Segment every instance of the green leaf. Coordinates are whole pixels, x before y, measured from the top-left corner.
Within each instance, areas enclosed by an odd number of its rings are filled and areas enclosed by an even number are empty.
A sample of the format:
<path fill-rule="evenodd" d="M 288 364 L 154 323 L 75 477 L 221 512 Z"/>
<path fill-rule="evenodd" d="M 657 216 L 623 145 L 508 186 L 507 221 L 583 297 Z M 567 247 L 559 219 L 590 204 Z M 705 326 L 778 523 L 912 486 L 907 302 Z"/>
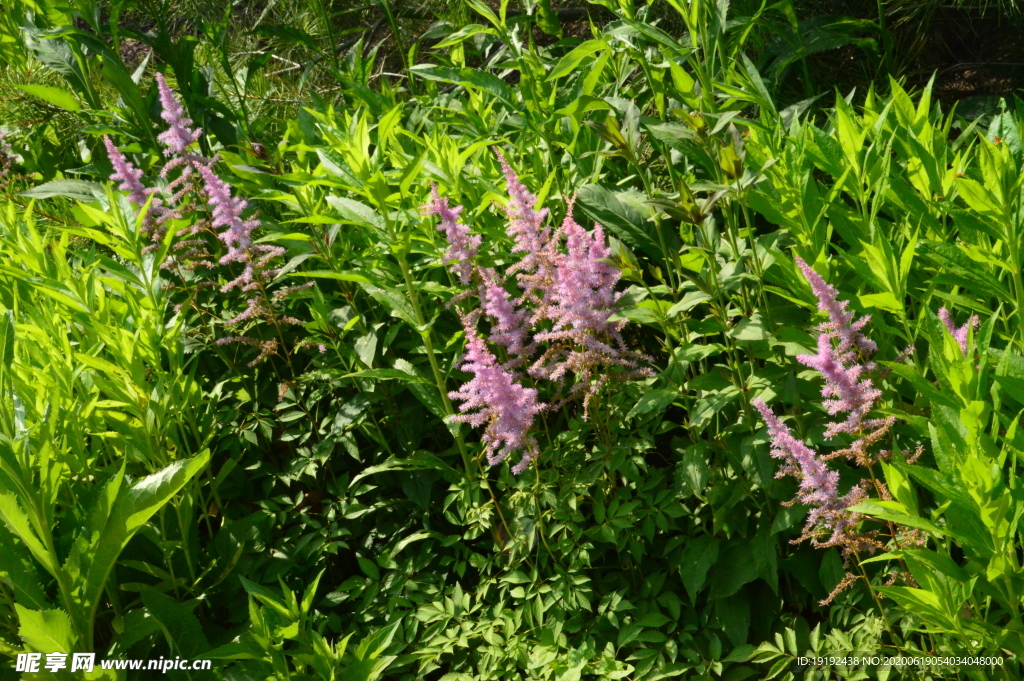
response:
<path fill-rule="evenodd" d="M 479 24 L 470 24 L 456 31 L 440 42 L 434 45 L 432 49 L 436 50 L 441 49 L 459 44 L 472 37 L 481 34 L 496 35 L 496 31 L 492 28 L 489 28 Z"/>
<path fill-rule="evenodd" d="M 664 265 L 661 249 L 656 239 L 646 232 L 643 219 L 634 209 L 621 202 L 614 193 L 601 186 L 592 184 L 584 187 L 579 191 L 576 205 L 590 218 L 600 224 L 632 249 L 641 251 L 649 257 L 656 260 Z"/>
<path fill-rule="evenodd" d="M 4 369 L 10 369 L 13 363 L 14 358 L 15 338 L 15 331 L 13 311 L 9 310 L 3 314 L 3 318 L 0 321 L 0 366 Z"/>
<path fill-rule="evenodd" d="M 679 464 L 679 471 L 683 480 L 688 486 L 692 494 L 699 496 L 703 493 L 708 480 L 710 469 L 708 462 L 708 448 L 705 442 L 698 442 L 687 447 Z"/>
<path fill-rule="evenodd" d="M 106 586 L 107 579 L 122 550 L 138 530 L 208 463 L 210 455 L 209 449 L 194 457 L 178 461 L 130 486 L 120 486 L 112 508 L 91 551 L 92 558 L 81 589 L 83 607 L 94 611 Z"/>
<path fill-rule="evenodd" d="M 81 180 L 66 180 L 54 180 L 21 192 L 20 196 L 37 199 L 42 199 L 56 197 L 64 197 L 87 203 L 102 199 L 106 196 L 103 186 L 97 183 Z"/>
<path fill-rule="evenodd" d="M 342 197 L 328 196 L 327 201 L 339 214 L 344 220 L 373 227 L 379 229 L 383 229 L 384 222 L 380 215 L 372 208 L 358 201 Z"/>
<path fill-rule="evenodd" d="M 717 564 L 711 580 L 709 599 L 727 598 L 738 592 L 741 587 L 758 578 L 758 571 L 753 557 L 750 543 L 744 539 L 731 544 Z"/>
<path fill-rule="evenodd" d="M 117 637 L 113 648 L 110 652 L 111 657 L 119 656 L 116 651 L 127 651 L 136 643 L 151 635 L 161 631 L 161 624 L 144 608 L 135 608 L 124 615 L 124 633 Z"/>
<path fill-rule="evenodd" d="M 537 26 L 546 34 L 556 37 L 561 38 L 563 33 L 561 25 L 556 14 L 552 8 L 550 0 L 537 0 Z"/>
<path fill-rule="evenodd" d="M 903 306 L 890 291 L 881 293 L 859 295 L 858 298 L 862 306 L 875 308 L 899 314 L 903 314 Z"/>
<path fill-rule="evenodd" d="M 941 242 L 927 241 L 918 245 L 924 255 L 934 262 L 936 269 L 935 283 L 949 283 L 965 287 L 967 290 L 980 294 L 993 297 L 1000 301 L 1009 301 L 1013 300 L 1005 286 L 990 272 L 973 261 L 956 244 Z"/>
<path fill-rule="evenodd" d="M 2 493 L 0 497 L 0 517 L 6 526 L 29 550 L 38 563 L 52 575 L 56 577 L 58 568 L 53 555 L 46 549 L 33 528 L 28 516 L 22 509 L 13 493 Z"/>
<path fill-rule="evenodd" d="M 412 73 L 425 79 L 457 85 L 468 88 L 472 87 L 489 93 L 509 104 L 513 103 L 516 99 L 513 89 L 503 80 L 490 72 L 471 68 L 456 69 L 448 67 L 430 64 L 418 64 L 409 68 Z"/>
<path fill-rule="evenodd" d="M 186 658 L 193 658 L 208 650 L 209 646 L 199 621 L 193 611 L 201 602 L 195 599 L 187 603 L 179 603 L 162 593 L 149 587 L 142 587 L 139 592 L 146 609 L 157 621 L 173 653 Z"/>
<path fill-rule="evenodd" d="M 660 388 L 658 389 L 651 389 L 645 392 L 627 415 L 625 420 L 628 420 L 635 416 L 647 414 L 652 412 L 659 413 L 667 408 L 674 400 L 679 395 L 678 390 L 669 388 Z"/>
<path fill-rule="evenodd" d="M 853 512 L 859 513 L 883 520 L 887 520 L 907 526 L 944 535 L 950 534 L 924 518 L 886 509 L 877 501 L 860 502 L 848 509 Z"/>
<path fill-rule="evenodd" d="M 56 87 L 34 84 L 16 84 L 13 86 L 48 103 L 71 112 L 78 112 L 82 109 L 81 105 L 75 96 L 71 93 Z"/>
<path fill-rule="evenodd" d="M 347 281 L 364 284 L 372 284 L 373 282 L 364 275 L 352 272 L 338 271 L 321 271 L 307 271 L 292 273 L 288 276 L 302 278 L 310 278 L 329 279 L 341 281 Z"/>
<path fill-rule="evenodd" d="M 719 540 L 709 535 L 701 535 L 686 543 L 683 553 L 684 558 L 679 568 L 680 576 L 692 603 L 696 603 L 696 597 L 706 582 L 708 571 L 717 561 L 719 550 Z"/>
<path fill-rule="evenodd" d="M 44 589 L 45 585 L 31 556 L 24 546 L 19 545 L 14 537 L 5 526 L 0 525 L 0 579 L 11 588 L 16 602 L 28 607 L 39 610 L 46 609 L 49 604 Z"/>
<path fill-rule="evenodd" d="M 368 284 L 362 284 L 363 289 L 394 316 L 399 318 L 418 329 L 419 327 L 415 317 L 415 311 L 406 296 L 399 292 L 391 289 L 387 289 Z"/>
<path fill-rule="evenodd" d="M 915 390 L 934 404 L 943 405 L 952 408 L 956 408 L 960 406 L 945 393 L 938 389 L 918 372 L 914 367 L 904 364 L 888 362 L 879 362 L 884 366 L 890 368 L 893 373 L 909 381 Z"/>
<path fill-rule="evenodd" d="M 76 642 L 68 614 L 62 610 L 56 609 L 40 611 L 31 610 L 16 603 L 14 607 L 17 614 L 19 625 L 18 633 L 28 647 L 40 653 L 47 653 L 58 652 L 67 654 L 72 652 Z"/>
<path fill-rule="evenodd" d="M 287 619 L 291 619 L 299 614 L 293 613 L 281 598 L 271 590 L 263 586 L 249 580 L 240 576 L 241 583 L 248 594 L 257 600 Z"/>
<path fill-rule="evenodd" d="M 381 380 L 400 380 L 406 382 L 413 383 L 430 384 L 431 382 L 421 376 L 398 369 L 379 368 L 377 369 L 372 369 L 346 374 L 341 378 L 369 378 Z"/>
<path fill-rule="evenodd" d="M 738 341 L 758 341 L 765 340 L 768 336 L 762 319 L 758 313 L 754 313 L 750 317 L 744 318 L 734 327 L 729 331 L 729 335 Z"/>
<path fill-rule="evenodd" d="M 548 81 L 556 80 L 570 74 L 577 69 L 582 62 L 590 56 L 597 52 L 609 48 L 608 44 L 602 39 L 593 39 L 582 43 L 561 58 L 552 70 L 547 77 Z"/>

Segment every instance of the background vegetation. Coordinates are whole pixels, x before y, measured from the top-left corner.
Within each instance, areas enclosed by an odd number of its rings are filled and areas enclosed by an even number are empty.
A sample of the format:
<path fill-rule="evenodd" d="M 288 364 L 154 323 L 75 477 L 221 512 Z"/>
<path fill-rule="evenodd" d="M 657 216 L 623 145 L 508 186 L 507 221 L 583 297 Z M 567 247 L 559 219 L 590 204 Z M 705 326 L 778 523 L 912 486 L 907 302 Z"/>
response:
<path fill-rule="evenodd" d="M 1024 645 L 1019 422 L 1024 405 L 1024 148 L 1019 88 L 1020 16 L 1014 3 L 627 0 L 411 3 L 10 0 L 0 9 L 0 184 L 0 653 L 96 651 L 99 657 L 211 657 L 215 679 L 475 679 L 1020 679 Z M 518 476 L 519 452 L 491 467 L 479 429 L 451 419 L 464 401 L 451 394 L 472 379 L 464 319 L 494 340 L 498 321 L 474 320 L 479 279 L 463 282 L 440 217 L 420 209 L 443 197 L 462 209 L 461 222 L 480 240 L 473 262 L 506 275 L 500 289 L 537 315 L 534 333 L 556 353 L 582 352 L 601 329 L 621 328 L 623 354 L 590 355 L 566 386 L 507 363 L 503 369 L 548 405 L 529 424 L 537 458 Z M 567 338 L 511 267 L 524 257 L 514 224 L 544 207 L 552 229 L 571 215 L 587 231 L 601 224 L 610 249 L 579 266 L 622 293 L 586 333 Z M 826 319 L 803 260 L 857 313 L 877 350 L 848 359 L 873 379 L 872 418 L 892 420 L 858 465 L 841 457 L 855 436 L 828 437 L 820 371 L 796 358 L 822 351 L 813 328 Z M 862 484 L 853 523 L 873 544 L 802 538 L 809 507 L 791 503 L 808 482 L 779 477 L 779 436 L 768 432 L 759 398 L 830 465 L 843 492 Z M 996 665 L 797 665 L 798 656 L 998 656 Z M 175 152 L 164 134 L 169 125 L 203 129 Z M 551 263 L 572 257 L 556 236 Z M 117 155 L 140 171 L 130 182 Z M 176 94 L 161 98 L 158 72 Z M 37 678 L 73 678 L 66 668 Z"/>

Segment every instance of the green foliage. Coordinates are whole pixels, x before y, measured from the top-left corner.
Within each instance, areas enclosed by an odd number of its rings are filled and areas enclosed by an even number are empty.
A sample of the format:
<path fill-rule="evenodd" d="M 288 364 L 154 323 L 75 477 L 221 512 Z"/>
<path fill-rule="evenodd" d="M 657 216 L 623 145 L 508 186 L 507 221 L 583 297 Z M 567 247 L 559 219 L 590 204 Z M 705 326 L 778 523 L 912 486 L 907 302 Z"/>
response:
<path fill-rule="evenodd" d="M 470 679 L 1019 678 L 1015 657 L 1023 654 L 1019 460 L 1024 389 L 1023 336 L 1024 107 L 1016 100 L 981 122 L 941 111 L 930 85 L 913 96 L 896 80 L 845 99 L 811 83 L 808 57 L 852 43 L 883 63 L 894 56 L 883 26 L 841 18 L 801 17 L 794 3 L 594 2 L 588 7 L 468 0 L 426 20 L 399 3 L 279 3 L 237 8 L 76 2 L 67 7 L 20 0 L 0 14 L 0 87 L 18 103 L 9 125 L 17 160 L 0 223 L 0 654 L 94 650 L 102 657 L 198 657 L 216 660 L 212 679 Z M 465 341 L 455 305 L 466 293 L 444 267 L 445 237 L 420 212 L 434 183 L 483 241 L 478 264 L 503 269 L 516 260 L 502 208 L 508 194 L 494 148 L 504 153 L 557 226 L 573 205 L 578 222 L 605 228 L 624 292 L 615 313 L 631 346 L 652 357 L 653 377 L 603 384 L 586 420 L 579 399 L 537 419 L 538 462 L 522 475 L 486 465 L 478 432 L 449 421 Z M 772 403 L 811 447 L 827 447 L 818 380 L 793 358 L 813 350 L 816 300 L 798 271 L 796 256 L 812 264 L 870 323 L 882 367 L 880 412 L 900 419 L 883 444 L 893 455 L 872 472 L 892 494 L 858 505 L 864 527 L 879 529 L 885 550 L 853 556 L 797 543 L 806 509 L 789 505 L 796 486 L 781 478 L 751 399 Z M 153 68 L 168 74 L 232 190 L 260 209 L 259 242 L 289 249 L 274 286 L 310 284 L 279 301 L 286 323 L 231 325 L 244 301 L 221 293 L 219 275 L 175 260 L 178 230 L 208 222 L 212 209 L 199 191 L 160 244 L 150 244 L 130 206 L 112 185 L 101 135 L 113 136 L 154 185 L 162 163 Z M 1000 667 L 800 666 L 800 656 L 1005 655 Z M 983 320 L 963 352 L 935 314 L 939 306 Z M 280 340 L 280 352 L 260 362 L 233 335 Z M 836 461 L 844 491 L 863 471 Z M 785 101 L 798 65 L 805 99 Z"/>

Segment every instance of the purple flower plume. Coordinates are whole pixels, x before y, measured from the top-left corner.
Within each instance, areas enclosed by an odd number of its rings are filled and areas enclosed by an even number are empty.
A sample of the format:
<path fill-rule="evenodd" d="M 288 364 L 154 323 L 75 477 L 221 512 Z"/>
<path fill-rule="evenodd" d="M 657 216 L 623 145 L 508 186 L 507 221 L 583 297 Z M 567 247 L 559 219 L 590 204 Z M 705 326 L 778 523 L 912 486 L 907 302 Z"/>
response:
<path fill-rule="evenodd" d="M 475 427 L 485 426 L 483 440 L 490 465 L 496 465 L 513 453 L 523 451 L 521 461 L 511 470 L 516 474 L 522 473 L 536 455 L 537 447 L 535 440 L 528 435 L 535 416 L 547 406 L 537 401 L 537 390 L 519 385 L 514 374 L 502 367 L 472 326 L 464 319 L 467 342 L 467 349 L 461 369 L 475 376 L 457 391 L 449 393 L 450 399 L 461 401 L 460 415 L 451 417 L 451 421 L 467 423 Z"/>
<path fill-rule="evenodd" d="M 837 290 L 825 282 L 821 276 L 803 260 L 797 256 L 796 261 L 818 300 L 819 310 L 827 313 L 831 321 L 821 326 L 822 330 L 834 334 L 840 341 L 837 351 L 841 354 L 853 351 L 869 355 L 877 350 L 877 345 L 863 335 L 862 330 L 870 320 L 870 314 L 854 322 L 854 312 L 847 311 L 848 301 L 839 301 Z"/>
<path fill-rule="evenodd" d="M 856 433 L 861 429 L 864 418 L 873 407 L 876 400 L 881 396 L 881 391 L 873 388 L 871 379 L 859 379 L 866 367 L 858 364 L 847 366 L 833 348 L 831 339 L 825 332 L 818 337 L 818 355 L 798 355 L 797 360 L 803 364 L 820 372 L 826 381 L 822 393 L 823 397 L 835 399 L 825 400 L 824 405 L 831 416 L 843 412 L 848 412 L 847 421 L 840 423 L 831 423 L 825 433 L 826 437 L 830 438 L 841 432 Z"/>
<path fill-rule="evenodd" d="M 619 296 L 615 289 L 621 274 L 618 270 L 606 262 L 611 252 L 605 241 L 603 229 L 597 224 L 591 234 L 572 219 L 572 206 L 560 230 L 566 235 L 567 253 L 557 257 L 553 284 L 549 289 L 547 316 L 553 320 L 555 331 L 573 329 L 577 342 L 587 346 L 594 335 L 610 333 L 617 335 L 621 323 L 608 322 Z"/>
<path fill-rule="evenodd" d="M 183 106 L 160 73 L 156 77 L 162 111 L 161 116 L 170 127 L 157 138 L 165 146 L 164 155 L 168 157 L 159 175 L 169 181 L 161 190 L 146 187 L 142 182 L 143 170 L 134 167 L 106 136 L 104 142 L 115 171 L 111 179 L 121 183 L 118 188 L 128 193 L 128 201 L 140 207 L 150 200 L 150 210 L 143 222 L 143 227 L 157 243 L 164 236 L 170 219 L 183 219 L 185 214 L 199 209 L 204 198 L 210 213 L 209 219 L 199 215 L 175 234 L 171 257 L 160 265 L 162 269 L 176 267 L 182 271 L 193 271 L 199 267 L 214 269 L 219 265 L 242 264 L 241 272 L 232 272 L 233 279 L 220 287 L 222 294 L 236 288 L 253 294 L 246 297 L 246 308 L 225 323 L 230 327 L 266 319 L 285 324 L 301 324 L 301 320 L 277 314 L 273 304 L 312 284 L 277 291 L 271 298 L 264 287 L 280 270 L 271 268 L 271 261 L 286 254 L 281 246 L 252 243 L 252 233 L 261 224 L 255 217 L 243 218 L 248 202 L 232 194 L 231 187 L 213 171 L 218 157 L 208 158 L 190 150 L 203 134 L 186 115 Z M 259 354 L 250 365 L 260 362 L 280 349 L 277 341 L 263 341 L 242 336 L 231 336 L 217 340 L 218 344 L 240 343 L 260 350 Z M 207 234 L 223 242 L 225 249 L 219 259 L 209 250 L 215 242 Z M 216 286 L 213 281 L 198 281 L 192 284 L 195 290 Z M 324 347 L 307 338 L 309 345 Z M 188 200 L 189 194 L 201 201 Z M 145 250 L 155 249 L 158 244 L 153 244 Z M 180 303 L 174 312 L 183 309 Z"/>
<path fill-rule="evenodd" d="M 961 327 L 957 328 L 952 321 L 950 312 L 944 306 L 938 310 L 938 316 L 950 334 L 957 343 L 961 351 L 961 355 L 966 355 L 968 350 L 967 345 L 969 328 L 977 329 L 979 322 L 978 316 L 973 316 Z"/>
<path fill-rule="evenodd" d="M 788 427 L 780 421 L 766 404 L 758 398 L 751 401 L 759 411 L 767 426 L 772 445 L 771 455 L 783 461 L 783 466 L 777 477 L 791 475 L 799 479 L 799 489 L 795 501 L 812 507 L 807 519 L 804 534 L 804 538 L 813 538 L 820 528 L 831 532 L 831 536 L 825 541 L 812 540 L 819 546 L 841 546 L 845 549 L 861 549 L 875 546 L 867 536 L 855 534 L 854 529 L 860 517 L 847 509 L 866 498 L 862 486 L 856 486 L 840 498 L 838 491 L 839 473 L 829 469 L 825 462 L 810 448 L 794 436 Z"/>
<path fill-rule="evenodd" d="M 202 136 L 202 130 L 198 128 L 192 130 L 193 121 L 185 116 L 183 108 L 175 95 L 165 81 L 163 74 L 157 72 L 156 77 L 162 109 L 161 117 L 169 124 L 169 129 L 156 138 L 166 146 L 164 153 L 166 156 L 181 155 L 187 153 L 188 148 Z"/>
<path fill-rule="evenodd" d="M 242 214 L 248 203 L 239 197 L 232 197 L 230 187 L 208 167 L 200 166 L 198 170 L 203 180 L 209 203 L 213 206 L 212 223 L 213 228 L 224 228 L 218 236 L 228 249 L 226 254 L 220 258 L 221 265 L 231 262 L 251 262 L 250 248 L 252 231 L 260 224 L 257 220 L 242 220 Z"/>
<path fill-rule="evenodd" d="M 527 290 L 545 285 L 550 264 L 552 241 L 550 227 L 545 227 L 544 223 L 549 213 L 547 207 L 537 211 L 534 207 L 537 199 L 521 181 L 504 156 L 499 150 L 495 149 L 506 179 L 509 203 L 505 210 L 508 217 L 507 232 L 513 239 L 512 253 L 524 253 L 520 262 L 510 268 L 508 272 L 523 272 L 526 277 L 519 277 Z"/>
<path fill-rule="evenodd" d="M 864 335 L 863 330 L 871 316 L 865 316 L 855 322 L 853 312 L 847 311 L 849 301 L 838 301 L 838 292 L 804 261 L 798 257 L 796 261 L 819 301 L 819 309 L 829 315 L 829 321 L 819 325 L 818 354 L 797 356 L 799 362 L 822 373 L 825 383 L 822 395 L 828 399 L 824 404 L 829 414 L 847 413 L 846 421 L 829 423 L 825 435 L 830 438 L 841 432 L 859 436 L 843 453 L 861 463 L 869 463 L 867 447 L 881 439 L 895 421 L 891 418 L 881 419 L 864 419 L 881 396 L 871 380 L 861 376 L 875 370 L 876 364 L 869 359 L 878 346 Z M 838 342 L 833 348 L 833 340 Z"/>
<path fill-rule="evenodd" d="M 484 273 L 484 282 L 480 287 L 482 307 L 485 314 L 493 320 L 489 341 L 505 347 L 509 355 L 520 361 L 532 350 L 528 335 L 528 329 L 525 324 L 527 311 L 517 308 L 495 273 L 487 269 Z"/>
<path fill-rule="evenodd" d="M 456 263 L 450 267 L 458 275 L 463 286 L 468 286 L 473 268 L 473 261 L 481 242 L 481 236 L 471 234 L 469 227 L 459 221 L 459 216 L 463 210 L 462 206 L 450 207 L 448 199 L 440 196 L 435 183 L 431 184 L 431 201 L 420 209 L 426 215 L 436 215 L 442 220 L 436 229 L 445 233 L 449 246 L 444 258 L 444 264 Z"/>
<path fill-rule="evenodd" d="M 524 451 L 523 458 L 512 470 L 519 474 L 538 453 L 534 440 L 527 435 L 536 413 L 544 409 L 557 409 L 579 395 L 583 395 L 583 419 L 588 419 L 590 402 L 607 380 L 648 377 L 654 373 L 639 363 L 650 359 L 628 349 L 620 333 L 625 321 L 611 321 L 620 295 L 615 289 L 621 275 L 608 261 L 611 251 L 600 225 L 589 231 L 573 221 L 571 200 L 564 223 L 556 230 L 545 224 L 549 210 L 534 208 L 538 198 L 527 189 L 500 151 L 495 150 L 507 182 L 506 230 L 513 243 L 512 252 L 521 254 L 519 261 L 506 268 L 504 275 L 514 274 L 519 296 L 508 293 L 505 280 L 493 270 L 472 265 L 482 240 L 457 220 L 463 208 L 449 206 L 432 185 L 431 200 L 422 211 L 442 218 L 438 230 L 444 232 L 451 247 L 444 258 L 465 287 L 471 281 L 478 282 L 480 309 L 473 313 L 473 324 L 465 317 L 468 350 L 462 369 L 476 376 L 449 396 L 463 402 L 454 420 L 486 429 L 483 437 L 490 464 L 495 465 L 514 451 Z M 538 402 L 536 389 L 522 387 L 512 370 L 521 368 L 533 379 L 554 384 L 555 392 L 549 405 Z M 475 333 L 475 321 L 481 314 L 490 320 L 490 332 L 486 341 Z M 509 360 L 502 365 L 488 347 L 488 342 L 505 348 Z M 471 293 L 468 289 L 453 299 L 453 303 L 465 301 Z"/>
<path fill-rule="evenodd" d="M 801 503 L 816 506 L 836 503 L 838 496 L 838 487 L 839 473 L 829 469 L 824 461 L 819 459 L 816 453 L 793 435 L 789 428 L 778 419 L 769 407 L 761 399 L 753 399 L 752 404 L 761 414 L 767 426 L 772 445 L 771 455 L 784 461 L 786 474 L 796 475 L 800 481 L 800 489 L 798 496 Z"/>
<path fill-rule="evenodd" d="M 128 193 L 128 201 L 141 209 L 150 200 L 149 213 L 144 217 L 141 228 L 144 233 L 148 235 L 153 242 L 161 242 L 166 232 L 165 223 L 172 218 L 181 217 L 178 213 L 168 208 L 160 198 L 152 195 L 159 193 L 159 189 L 146 187 L 142 181 L 143 171 L 132 164 L 120 151 L 108 136 L 104 136 L 104 143 L 110 160 L 115 172 L 110 176 L 111 180 L 119 182 L 118 188 Z M 155 249 L 159 246 L 155 243 L 146 247 L 145 252 Z"/>
<path fill-rule="evenodd" d="M 110 177 L 110 179 L 121 183 L 118 188 L 122 191 L 128 192 L 128 201 L 140 207 L 146 203 L 150 195 L 159 191 L 154 188 L 147 188 L 141 181 L 143 171 L 135 167 L 120 151 L 106 134 L 103 139 L 110 160 L 115 171 Z M 160 199 L 154 199 L 154 203 L 158 203 Z"/>

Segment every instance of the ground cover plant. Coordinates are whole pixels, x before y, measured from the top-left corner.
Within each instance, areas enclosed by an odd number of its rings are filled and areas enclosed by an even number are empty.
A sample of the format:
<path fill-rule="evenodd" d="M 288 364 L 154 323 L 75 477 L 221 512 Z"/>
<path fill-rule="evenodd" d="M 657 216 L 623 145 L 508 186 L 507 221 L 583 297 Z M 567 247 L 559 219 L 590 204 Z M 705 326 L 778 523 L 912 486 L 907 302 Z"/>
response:
<path fill-rule="evenodd" d="M 1018 20 L 1015 5 L 822 7 L 810 2 L 462 0 L 428 5 L 290 0 L 220 4 L 13 0 L 0 11 L 0 662 L 0 678 L 155 678 L 152 670 L 70 668 L 72 653 L 94 652 L 98 660 L 212 660 L 211 670 L 169 669 L 168 678 L 484 681 L 507 679 L 1021 679 L 1024 638 L 1020 523 L 1024 400 L 1024 107 L 1008 70 L 965 92 L 954 64 L 935 64 L 934 22 L 960 16 L 964 30 Z"/>

